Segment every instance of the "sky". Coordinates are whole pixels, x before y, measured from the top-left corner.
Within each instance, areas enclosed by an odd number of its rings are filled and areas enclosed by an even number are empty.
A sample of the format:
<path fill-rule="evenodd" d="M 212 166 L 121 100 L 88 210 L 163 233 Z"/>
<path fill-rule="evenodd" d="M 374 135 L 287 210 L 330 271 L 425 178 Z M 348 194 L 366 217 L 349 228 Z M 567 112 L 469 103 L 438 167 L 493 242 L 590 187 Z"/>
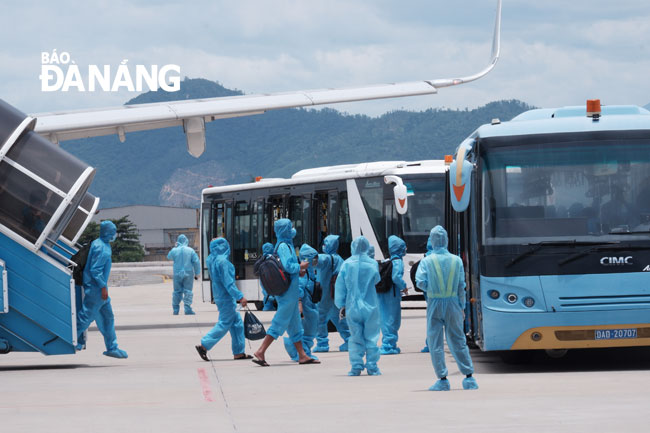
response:
<path fill-rule="evenodd" d="M 117 66 L 126 58 L 129 65 L 179 65 L 183 77 L 208 79 L 247 93 L 266 93 L 457 77 L 474 74 L 488 65 L 497 0 L 326 0 L 292 1 L 285 0 L 193 1 L 160 0 L 38 1 L 4 2 L 0 15 L 0 97 L 26 113 L 119 106 L 140 92 L 121 92 L 41 92 L 41 52 L 68 52 L 85 75 L 89 64 Z M 374 116 L 397 109 L 420 110 L 431 108 L 474 108 L 495 100 L 518 99 L 537 107 L 582 105 L 586 99 L 600 98 L 603 104 L 647 105 L 650 101 L 650 1 L 633 0 L 544 0 L 503 0 L 501 57 L 493 72 L 475 82 L 441 90 L 435 95 L 335 105 L 337 110 Z"/>

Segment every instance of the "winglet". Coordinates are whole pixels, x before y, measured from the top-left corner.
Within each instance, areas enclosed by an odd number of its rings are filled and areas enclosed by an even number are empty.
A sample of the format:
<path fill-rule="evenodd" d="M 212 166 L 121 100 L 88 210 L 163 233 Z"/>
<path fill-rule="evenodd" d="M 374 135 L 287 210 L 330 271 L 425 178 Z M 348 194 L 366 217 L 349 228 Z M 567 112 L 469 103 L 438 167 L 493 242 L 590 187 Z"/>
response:
<path fill-rule="evenodd" d="M 501 17 L 502 0 L 497 0 L 497 7 L 494 32 L 493 36 L 491 57 L 489 65 L 477 74 L 459 78 L 439 79 L 426 81 L 436 88 L 453 86 L 473 81 L 478 79 L 484 76 L 492 70 L 496 64 L 499 58 L 500 52 Z"/>

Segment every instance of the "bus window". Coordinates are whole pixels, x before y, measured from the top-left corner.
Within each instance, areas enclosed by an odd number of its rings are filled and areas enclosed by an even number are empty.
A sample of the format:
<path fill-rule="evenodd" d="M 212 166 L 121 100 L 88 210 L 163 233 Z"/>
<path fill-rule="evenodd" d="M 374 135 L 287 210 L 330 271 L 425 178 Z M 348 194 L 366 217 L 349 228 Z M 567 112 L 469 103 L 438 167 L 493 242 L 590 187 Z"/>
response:
<path fill-rule="evenodd" d="M 285 218 L 289 218 L 288 207 L 284 196 L 274 196 L 269 198 L 269 200 L 267 203 L 268 209 L 268 213 L 270 216 L 268 220 L 265 217 L 265 230 L 268 230 L 269 236 L 267 242 L 275 243 L 275 239 L 274 224 L 278 219 Z"/>
<path fill-rule="evenodd" d="M 400 230 L 399 222 L 399 218 L 395 206 L 393 198 L 385 200 L 384 210 L 386 225 L 385 229 L 387 236 L 394 235 L 401 237 L 404 237 Z"/>
<path fill-rule="evenodd" d="M 259 227 L 258 220 L 259 211 L 258 209 L 260 205 L 258 201 L 252 202 L 252 207 L 250 225 L 250 243 L 249 256 L 254 260 L 257 256 L 256 252 L 260 245 L 258 241 L 259 241 L 259 235 L 258 231 Z"/>
<path fill-rule="evenodd" d="M 294 246 L 299 247 L 303 242 L 304 237 L 303 234 L 303 210 L 302 197 L 294 197 L 296 196 L 290 198 L 290 203 L 289 218 L 292 222 L 292 224 L 296 231 L 296 236 L 293 240 Z"/>
<path fill-rule="evenodd" d="M 439 225 L 444 226 L 445 186 L 444 176 L 439 178 L 405 178 L 404 181 L 408 191 L 414 194 L 408 198 L 408 209 L 406 214 L 402 218 L 402 225 L 403 237 L 407 245 L 407 251 L 415 253 L 422 253 L 426 251 L 426 244 L 430 231 L 434 226 Z"/>
<path fill-rule="evenodd" d="M 251 247 L 250 242 L 250 207 L 248 202 L 240 202 L 242 201 L 236 203 L 235 208 L 235 218 L 234 222 L 235 230 L 235 237 L 233 246 L 235 250 L 242 249 L 247 249 Z"/>
<path fill-rule="evenodd" d="M 209 279 L 206 260 L 209 253 L 209 244 L 212 238 L 210 231 L 212 220 L 211 221 L 212 206 L 208 203 L 204 203 L 202 206 L 202 217 L 201 221 L 202 225 L 201 227 L 202 247 L 203 251 L 202 258 L 202 267 L 203 279 L 205 280 Z"/>
<path fill-rule="evenodd" d="M 302 235 L 303 243 L 308 243 L 311 247 L 313 242 L 312 229 L 312 214 L 311 210 L 312 208 L 311 195 L 304 195 L 302 202 Z"/>
<path fill-rule="evenodd" d="M 340 206 L 339 204 L 338 221 L 339 247 L 339 254 L 344 257 L 349 257 L 351 254 L 351 244 L 352 238 L 350 225 L 349 210 L 348 205 L 347 192 L 344 191 L 339 194 Z"/>
<path fill-rule="evenodd" d="M 265 204 L 263 199 L 260 199 L 255 202 L 255 214 L 254 218 L 255 222 L 255 227 L 254 232 L 256 237 L 253 243 L 253 247 L 256 248 L 258 254 L 261 254 L 261 249 L 262 245 L 266 240 L 266 233 L 267 229 L 265 226 L 267 219 L 264 211 L 265 209 Z"/>
<path fill-rule="evenodd" d="M 233 245 L 233 235 L 232 214 L 232 205 L 229 201 L 229 203 L 225 203 L 225 214 L 223 222 L 223 227 L 222 234 L 228 241 L 230 245 Z M 231 252 L 231 260 L 232 258 L 232 250 Z"/>
<path fill-rule="evenodd" d="M 387 246 L 384 217 L 383 213 L 384 195 L 383 178 L 368 178 L 356 180 L 362 200 L 363 204 L 380 245 L 384 254 L 387 255 Z"/>
<path fill-rule="evenodd" d="M 316 228 L 315 233 L 316 237 L 313 240 L 314 243 L 313 247 L 319 251 L 321 251 L 322 244 L 325 237 L 329 234 L 328 207 L 327 194 L 322 192 L 314 194 L 314 212 L 316 220 Z"/>

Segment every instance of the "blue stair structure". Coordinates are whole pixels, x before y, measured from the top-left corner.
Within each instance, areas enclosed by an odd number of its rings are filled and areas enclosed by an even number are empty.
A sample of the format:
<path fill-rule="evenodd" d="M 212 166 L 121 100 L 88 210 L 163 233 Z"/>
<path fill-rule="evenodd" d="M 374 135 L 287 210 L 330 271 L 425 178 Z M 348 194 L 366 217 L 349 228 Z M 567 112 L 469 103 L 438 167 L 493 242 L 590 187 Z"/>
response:
<path fill-rule="evenodd" d="M 94 169 L 63 150 L 33 131 L 36 119 L 27 116 L 0 99 L 0 276 L 0 354 L 15 352 L 39 352 L 45 355 L 75 354 L 77 342 L 76 317 L 81 304 L 81 289 L 74 284 L 72 272 L 76 264 L 70 259 L 78 250 L 77 240 L 90 221 L 100 200 L 87 192 L 95 173 Z"/>

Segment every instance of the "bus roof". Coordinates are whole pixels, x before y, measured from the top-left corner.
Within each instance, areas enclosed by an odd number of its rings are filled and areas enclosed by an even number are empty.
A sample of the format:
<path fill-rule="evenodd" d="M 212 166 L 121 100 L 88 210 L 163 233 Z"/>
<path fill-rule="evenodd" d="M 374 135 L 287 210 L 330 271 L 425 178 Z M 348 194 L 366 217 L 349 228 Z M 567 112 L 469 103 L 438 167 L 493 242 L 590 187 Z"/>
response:
<path fill-rule="evenodd" d="M 650 130 L 650 111 L 637 106 L 626 105 L 618 106 L 603 106 L 601 116 L 596 120 L 586 116 L 586 106 L 572 106 L 556 108 L 536 109 L 527 111 L 517 116 L 508 122 L 487 124 L 480 126 L 473 136 L 486 137 L 562 133 L 594 131 L 639 130 Z"/>
<path fill-rule="evenodd" d="M 290 178 L 268 178 L 255 182 L 206 188 L 202 191 L 202 195 L 272 187 L 279 187 L 320 182 L 389 175 L 405 175 L 435 173 L 444 174 L 447 168 L 444 160 L 422 160 L 420 161 L 385 161 L 355 164 L 340 165 L 306 169 L 297 172 Z"/>

